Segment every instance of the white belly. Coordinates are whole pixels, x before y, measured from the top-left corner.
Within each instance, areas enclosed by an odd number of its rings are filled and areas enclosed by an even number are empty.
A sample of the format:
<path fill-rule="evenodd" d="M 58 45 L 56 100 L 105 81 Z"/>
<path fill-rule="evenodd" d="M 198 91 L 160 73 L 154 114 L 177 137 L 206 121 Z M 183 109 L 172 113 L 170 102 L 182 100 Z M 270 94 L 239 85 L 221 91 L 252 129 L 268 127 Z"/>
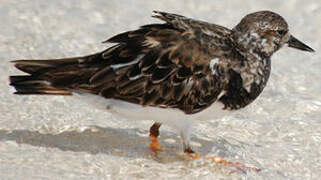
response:
<path fill-rule="evenodd" d="M 198 113 L 189 115 L 178 109 L 162 108 L 155 107 L 143 106 L 114 99 L 106 99 L 100 96 L 86 93 L 75 92 L 74 95 L 84 100 L 98 108 L 106 110 L 116 116 L 123 118 L 137 120 L 152 120 L 170 125 L 173 121 L 177 120 L 184 121 L 199 121 L 216 119 L 221 118 L 231 112 L 227 110 L 223 110 L 223 104 L 219 102 L 214 103 L 206 109 Z"/>

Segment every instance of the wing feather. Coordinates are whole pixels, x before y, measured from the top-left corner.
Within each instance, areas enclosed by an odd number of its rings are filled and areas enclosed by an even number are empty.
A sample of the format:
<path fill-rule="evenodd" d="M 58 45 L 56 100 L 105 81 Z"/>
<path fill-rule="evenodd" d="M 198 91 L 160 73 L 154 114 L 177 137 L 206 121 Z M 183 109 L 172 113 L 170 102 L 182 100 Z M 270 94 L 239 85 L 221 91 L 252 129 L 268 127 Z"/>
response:
<path fill-rule="evenodd" d="M 189 19 L 183 16 L 163 12 L 155 11 L 155 17 L 165 21 L 165 24 L 151 24 L 142 26 L 137 30 L 125 32 L 117 35 L 103 42 L 117 44 L 100 53 L 84 57 L 50 61 L 29 61 L 19 62 L 15 65 L 31 75 L 33 82 L 49 82 L 53 93 L 57 93 L 55 87 L 64 92 L 67 88 L 97 94 L 107 98 L 113 98 L 147 106 L 155 106 L 165 108 L 177 108 L 189 114 L 199 112 L 215 101 L 222 89 L 215 77 L 211 72 L 209 65 L 211 59 L 223 56 L 222 48 L 226 51 L 225 47 L 219 45 L 218 41 L 228 41 L 228 39 L 218 39 L 219 36 L 215 36 L 215 31 L 229 33 L 228 29 L 221 29 L 216 26 L 202 22 Z"/>

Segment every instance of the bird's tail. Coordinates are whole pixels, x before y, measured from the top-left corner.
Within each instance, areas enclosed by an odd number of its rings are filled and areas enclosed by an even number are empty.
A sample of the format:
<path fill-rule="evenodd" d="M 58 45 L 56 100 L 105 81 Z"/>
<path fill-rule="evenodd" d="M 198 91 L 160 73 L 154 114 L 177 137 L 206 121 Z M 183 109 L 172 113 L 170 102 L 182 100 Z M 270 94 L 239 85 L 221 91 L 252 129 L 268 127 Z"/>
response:
<path fill-rule="evenodd" d="M 17 91 L 13 93 L 15 94 L 26 95 L 36 94 L 41 95 L 71 95 L 71 92 L 67 89 L 61 88 L 57 88 L 51 85 L 51 83 L 45 80 L 38 79 L 33 77 L 29 75 L 23 75 L 19 76 L 10 76 L 10 85 L 14 87 Z"/>
<path fill-rule="evenodd" d="M 96 54 L 90 56 L 70 58 L 65 59 L 43 60 L 19 60 L 13 61 L 16 68 L 28 74 L 29 75 L 15 75 L 9 77 L 10 85 L 14 87 L 16 90 L 15 94 L 28 95 L 32 94 L 53 95 L 70 95 L 72 94 L 67 85 L 75 81 L 75 79 L 79 79 L 79 66 L 80 62 L 83 62 L 97 56 Z"/>

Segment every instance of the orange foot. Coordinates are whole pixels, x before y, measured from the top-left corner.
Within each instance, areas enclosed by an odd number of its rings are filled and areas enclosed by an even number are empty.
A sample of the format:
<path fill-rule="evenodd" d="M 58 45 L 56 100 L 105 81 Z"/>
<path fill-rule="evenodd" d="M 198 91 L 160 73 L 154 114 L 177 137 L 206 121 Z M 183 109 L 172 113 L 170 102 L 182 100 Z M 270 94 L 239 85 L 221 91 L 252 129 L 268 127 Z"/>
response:
<path fill-rule="evenodd" d="M 150 134 L 150 142 L 149 146 L 150 150 L 154 152 L 154 153 L 158 153 L 161 149 L 161 145 L 159 143 L 158 138 Z"/>
<path fill-rule="evenodd" d="M 161 125 L 161 123 L 157 123 L 157 122 L 153 124 L 150 128 L 150 132 L 149 136 L 151 141 L 149 146 L 151 151 L 152 151 L 157 154 L 161 149 L 161 147 L 158 140 L 159 133 L 159 129 Z"/>
<path fill-rule="evenodd" d="M 201 159 L 209 160 L 209 159 L 213 162 L 219 164 L 221 164 L 228 167 L 233 167 L 240 171 L 244 173 L 246 173 L 247 170 L 251 170 L 257 172 L 261 171 L 261 169 L 254 167 L 249 167 L 245 165 L 240 163 L 241 162 L 233 162 L 225 160 L 222 158 L 218 156 L 215 156 L 203 157 L 197 153 L 192 153 L 186 152 L 186 155 L 191 158 L 195 160 L 196 159 L 203 158 Z"/>

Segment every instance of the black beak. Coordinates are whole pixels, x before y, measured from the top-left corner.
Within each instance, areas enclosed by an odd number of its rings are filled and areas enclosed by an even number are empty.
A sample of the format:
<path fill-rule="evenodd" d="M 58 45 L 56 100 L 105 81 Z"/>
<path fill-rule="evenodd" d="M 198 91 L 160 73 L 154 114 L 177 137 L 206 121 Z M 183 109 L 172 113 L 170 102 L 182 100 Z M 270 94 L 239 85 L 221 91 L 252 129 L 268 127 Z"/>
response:
<path fill-rule="evenodd" d="M 314 50 L 297 39 L 293 36 L 291 35 L 289 40 L 288 42 L 288 46 L 294 48 L 299 49 L 304 51 L 313 52 L 314 52 Z"/>

